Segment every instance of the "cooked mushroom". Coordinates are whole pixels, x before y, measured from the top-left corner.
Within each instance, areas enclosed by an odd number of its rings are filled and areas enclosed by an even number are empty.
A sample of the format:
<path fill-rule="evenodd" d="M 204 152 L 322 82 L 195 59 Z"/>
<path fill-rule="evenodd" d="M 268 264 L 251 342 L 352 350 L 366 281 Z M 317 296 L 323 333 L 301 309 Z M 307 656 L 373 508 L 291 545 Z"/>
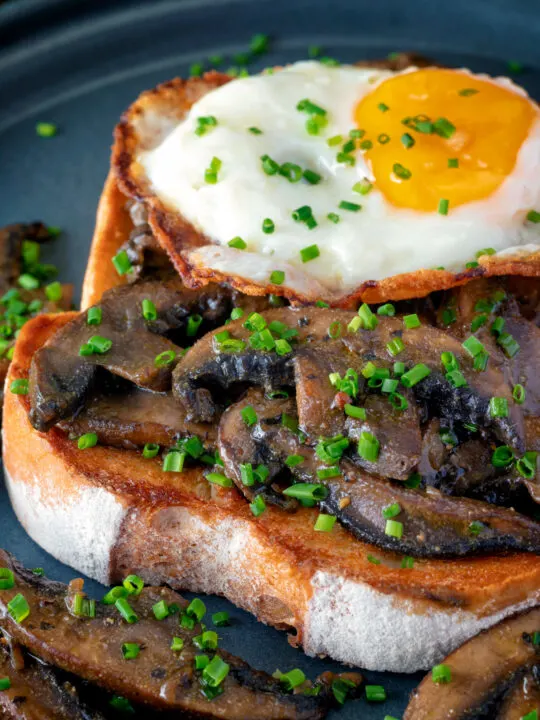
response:
<path fill-rule="evenodd" d="M 216 717 L 233 720 L 248 717 L 254 720 L 287 719 L 315 720 L 324 716 L 330 700 L 323 686 L 319 695 L 287 694 L 279 682 L 268 675 L 254 670 L 241 660 L 215 647 L 206 650 L 215 666 L 219 666 L 219 675 L 196 670 L 194 660 L 197 653 L 196 643 L 204 642 L 200 623 L 190 631 L 178 623 L 178 617 L 169 612 L 174 604 L 184 613 L 189 603 L 168 588 L 144 588 L 139 595 L 132 594 L 123 602 L 122 613 L 113 605 L 97 605 L 94 617 L 74 614 L 75 597 L 82 597 L 82 580 L 69 590 L 65 585 L 37 577 L 17 564 L 8 553 L 0 550 L 0 565 L 14 572 L 15 586 L 8 590 L 0 590 L 0 627 L 30 652 L 47 662 L 135 702 L 163 710 L 174 710 L 202 718 Z M 16 622 L 8 606 L 14 597 L 23 597 L 30 614 Z M 139 646 L 138 661 L 122 664 L 122 672 L 117 672 L 125 642 Z M 184 641 L 181 651 L 171 650 L 171 642 L 174 635 Z M 157 621 L 153 608 L 159 603 L 168 616 Z"/>
<path fill-rule="evenodd" d="M 534 634 L 540 629 L 540 608 L 536 607 L 507 619 L 474 637 L 451 654 L 443 661 L 449 682 L 435 683 L 431 674 L 425 677 L 413 694 L 404 716 L 404 720 L 463 720 L 475 718 L 497 718 L 501 720 L 522 719 L 524 715 L 514 714 L 519 706 L 537 709 L 538 705 L 534 703 L 534 697 L 538 698 L 538 688 L 531 688 L 534 694 L 523 703 L 523 690 L 519 688 L 524 678 L 529 677 L 538 661 L 538 646 L 533 641 Z M 514 697 L 518 703 L 513 704 Z"/>
<path fill-rule="evenodd" d="M 504 696 L 497 713 L 497 720 L 522 720 L 528 716 L 530 718 L 535 716 L 529 714 L 540 709 L 540 664 L 533 666 L 532 670 L 523 676 L 518 672 L 516 679 Z"/>
<path fill-rule="evenodd" d="M 0 691 L 0 715 L 3 720 L 44 720 L 49 719 L 60 720 L 104 720 L 104 716 L 97 710 L 91 709 L 81 701 L 75 687 L 67 681 L 61 682 L 53 669 L 25 653 L 19 652 L 19 662 L 15 662 L 8 648 L 7 642 L 2 640 L 0 634 L 0 678 L 9 680 L 9 687 Z"/>
<path fill-rule="evenodd" d="M 324 481 L 329 494 L 321 503 L 322 510 L 334 515 L 359 538 L 387 549 L 417 557 L 449 557 L 480 553 L 513 550 L 540 553 L 540 528 L 538 523 L 512 510 L 461 497 L 448 497 L 433 489 L 424 490 L 410 489 L 400 483 L 364 473 L 345 460 L 341 464 L 342 476 Z M 399 524 L 392 532 L 387 524 L 388 519 Z"/>
<path fill-rule="evenodd" d="M 93 393 L 79 413 L 68 422 L 59 425 L 71 434 L 79 436 L 89 432 L 96 433 L 100 444 L 131 449 L 143 446 L 147 443 L 170 447 L 180 438 L 196 435 L 207 449 L 212 450 L 216 445 L 217 435 L 216 426 L 209 424 L 193 423 L 187 422 L 185 408 L 173 398 L 172 393 L 157 393 L 143 390 L 125 383 L 101 387 Z"/>

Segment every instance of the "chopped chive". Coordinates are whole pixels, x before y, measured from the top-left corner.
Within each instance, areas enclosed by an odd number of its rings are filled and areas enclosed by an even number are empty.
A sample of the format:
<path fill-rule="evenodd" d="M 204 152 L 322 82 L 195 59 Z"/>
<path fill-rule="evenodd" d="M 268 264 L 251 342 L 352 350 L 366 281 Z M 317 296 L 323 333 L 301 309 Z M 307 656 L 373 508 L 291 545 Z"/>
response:
<path fill-rule="evenodd" d="M 474 336 L 469 336 L 462 344 L 462 346 L 470 356 L 474 358 L 481 353 L 485 352 L 485 348 L 483 344 Z"/>
<path fill-rule="evenodd" d="M 476 94 L 480 91 L 479 90 L 472 88 L 463 88 L 458 91 L 458 94 L 463 97 L 468 97 Z"/>
<path fill-rule="evenodd" d="M 424 364 L 421 363 L 416 365 L 410 370 L 405 373 L 401 376 L 401 383 L 407 388 L 412 387 L 425 378 L 430 375 L 431 369 Z"/>
<path fill-rule="evenodd" d="M 212 614 L 212 622 L 215 626 L 220 627 L 224 627 L 230 625 L 229 613 L 225 611 L 223 611 Z"/>
<path fill-rule="evenodd" d="M 194 619 L 198 622 L 202 620 L 206 612 L 206 606 L 204 602 L 198 598 L 194 598 L 191 602 L 186 609 L 187 616 Z"/>
<path fill-rule="evenodd" d="M 385 534 L 388 536 L 393 537 L 397 539 L 401 539 L 403 535 L 403 523 L 390 519 L 386 521 L 385 530 Z"/>
<path fill-rule="evenodd" d="M 391 519 L 395 517 L 401 513 L 401 508 L 400 504 L 396 502 L 382 509 L 382 514 L 383 518 L 387 519 Z"/>
<path fill-rule="evenodd" d="M 475 371 L 480 372 L 485 371 L 487 367 L 489 359 L 489 354 L 485 351 L 483 351 L 474 357 L 473 362 L 473 367 Z"/>
<path fill-rule="evenodd" d="M 125 597 L 120 597 L 114 603 L 116 608 L 121 615 L 128 624 L 133 624 L 138 622 L 138 617 Z"/>
<path fill-rule="evenodd" d="M 318 245 L 314 244 L 315 245 L 308 246 L 300 250 L 300 254 L 302 262 L 305 263 L 315 259 L 320 256 L 320 251 Z"/>
<path fill-rule="evenodd" d="M 321 468 L 317 470 L 317 477 L 322 480 L 331 479 L 335 477 L 341 477 L 341 472 L 338 466 L 333 466 L 331 467 Z"/>
<path fill-rule="evenodd" d="M 315 228 L 317 226 L 317 222 L 314 217 L 310 206 L 302 206 L 293 211 L 292 216 L 293 220 L 304 223 L 310 230 Z M 304 259 L 303 262 L 307 262 Z"/>
<path fill-rule="evenodd" d="M 468 384 L 466 379 L 462 373 L 459 369 L 449 371 L 444 377 L 456 388 L 464 387 Z"/>
<path fill-rule="evenodd" d="M 100 325 L 102 321 L 102 311 L 101 307 L 97 306 L 88 309 L 87 314 L 87 325 Z"/>
<path fill-rule="evenodd" d="M 184 641 L 181 637 L 174 636 L 172 639 L 170 649 L 174 652 L 179 652 L 183 650 L 184 646 Z"/>
<path fill-rule="evenodd" d="M 257 415 L 254 409 L 251 405 L 248 405 L 242 409 L 241 414 L 243 420 L 246 425 L 250 426 L 254 425 L 257 421 Z"/>
<path fill-rule="evenodd" d="M 257 495 L 252 503 L 248 504 L 253 515 L 256 517 L 260 516 L 266 509 L 266 503 L 261 495 Z"/>
<path fill-rule="evenodd" d="M 377 315 L 391 317 L 395 316 L 395 311 L 396 313 L 395 306 L 391 303 L 387 303 L 380 306 L 377 310 Z"/>
<path fill-rule="evenodd" d="M 363 303 L 358 310 L 358 315 L 361 319 L 364 328 L 368 330 L 375 330 L 379 322 L 376 315 L 372 311 L 367 303 Z"/>
<path fill-rule="evenodd" d="M 267 234 L 271 234 L 273 233 L 275 229 L 275 225 L 273 221 L 269 218 L 265 218 L 263 221 L 262 225 L 262 229 L 263 233 Z"/>
<path fill-rule="evenodd" d="M 385 133 L 382 133 L 378 135 L 377 139 L 380 144 L 387 144 L 390 140 L 391 139 L 389 135 Z"/>
<path fill-rule="evenodd" d="M 363 431 L 358 442 L 358 455 L 368 462 L 375 462 L 379 456 L 380 446 L 379 442 L 373 434 L 366 431 Z"/>
<path fill-rule="evenodd" d="M 228 488 L 233 486 L 233 481 L 228 477 L 223 474 L 219 473 L 210 472 L 205 475 L 207 481 L 213 484 Z"/>
<path fill-rule="evenodd" d="M 447 199 L 440 199 L 438 205 L 438 213 L 442 215 L 448 215 L 449 205 L 449 200 Z"/>
<path fill-rule="evenodd" d="M 346 201 L 341 201 L 338 207 L 341 209 L 353 212 L 357 212 L 361 210 L 362 206 L 359 204 L 354 203 Z"/>
<path fill-rule="evenodd" d="M 405 364 L 402 362 L 395 362 L 393 367 L 393 371 L 394 375 L 399 377 L 403 375 L 405 371 Z"/>
<path fill-rule="evenodd" d="M 167 603 L 163 600 L 162 600 L 155 604 L 154 604 L 152 608 L 155 618 L 160 621 L 168 617 L 170 615 Z"/>
<path fill-rule="evenodd" d="M 417 314 L 411 314 L 403 317 L 403 321 L 406 329 L 412 329 L 417 328 L 421 326 L 421 322 Z"/>
<path fill-rule="evenodd" d="M 188 317 L 187 322 L 186 333 L 188 337 L 194 337 L 197 333 L 199 328 L 203 321 L 202 315 L 198 314 L 194 314 L 189 316 Z"/>
<path fill-rule="evenodd" d="M 86 449 L 91 448 L 97 445 L 98 441 L 98 437 L 96 433 L 91 432 L 82 435 L 78 439 L 77 443 L 78 449 L 82 450 Z"/>
<path fill-rule="evenodd" d="M 18 284 L 25 290 L 34 290 L 38 288 L 40 283 L 38 279 L 32 275 L 27 273 L 22 273 L 17 280 Z"/>
<path fill-rule="evenodd" d="M 113 264 L 118 274 L 118 275 L 122 276 L 132 271 L 132 265 L 128 255 L 125 250 L 120 250 L 112 259 Z"/>
<path fill-rule="evenodd" d="M 262 33 L 258 33 L 253 35 L 250 41 L 250 50 L 253 54 L 258 55 L 262 54 L 268 50 L 269 46 L 270 39 L 268 35 Z"/>
<path fill-rule="evenodd" d="M 415 141 L 413 137 L 408 133 L 406 133 L 401 136 L 401 141 L 405 148 L 409 149 L 415 145 Z"/>
<path fill-rule="evenodd" d="M 506 332 L 501 332 L 497 338 L 497 343 L 503 350 L 506 356 L 510 358 L 514 357 L 520 350 L 520 346 L 518 342 L 514 339 L 512 335 Z"/>
<path fill-rule="evenodd" d="M 311 45 L 308 49 L 308 57 L 312 58 L 312 59 L 316 58 L 320 56 L 322 52 L 322 48 L 320 46 L 316 45 Z"/>
<path fill-rule="evenodd" d="M 448 158 L 447 165 L 448 168 L 458 168 L 459 166 L 459 159 L 457 158 Z"/>
<path fill-rule="evenodd" d="M 395 410 L 402 411 L 406 410 L 408 406 L 408 400 L 404 396 L 396 392 L 392 392 L 389 397 L 389 401 L 392 406 Z"/>
<path fill-rule="evenodd" d="M 512 448 L 506 446 L 500 446 L 496 448 L 492 455 L 492 463 L 494 467 L 506 467 L 512 464 L 515 458 L 515 454 Z"/>
<path fill-rule="evenodd" d="M 524 404 L 526 396 L 526 391 L 523 385 L 519 384 L 515 384 L 513 388 L 512 394 L 514 401 L 518 404 Z"/>
<path fill-rule="evenodd" d="M 140 577 L 136 575 L 132 574 L 126 577 L 123 581 L 123 586 L 127 591 L 129 595 L 133 595 L 137 596 L 140 595 L 144 587 L 144 580 Z"/>
<path fill-rule="evenodd" d="M 305 112 L 311 115 L 316 115 L 325 116 L 327 113 L 327 111 L 314 103 L 307 99 L 304 99 L 299 102 L 296 107 L 297 110 Z"/>
<path fill-rule="evenodd" d="M 328 220 L 329 220 L 335 224 L 339 223 L 340 221 L 340 217 L 338 214 L 331 212 L 330 214 L 329 212 L 327 216 Z"/>
<path fill-rule="evenodd" d="M 38 122 L 35 127 L 36 133 L 39 137 L 46 138 L 54 137 L 58 133 L 58 128 L 56 124 L 47 122 Z"/>
<path fill-rule="evenodd" d="M 387 394 L 393 394 L 396 392 L 399 382 L 397 379 L 391 379 L 387 378 L 382 381 L 381 392 Z"/>
<path fill-rule="evenodd" d="M 0 678 L 0 691 L 5 691 L 10 689 L 11 687 L 11 681 L 9 677 L 4 677 Z"/>
<path fill-rule="evenodd" d="M 348 403 L 344 405 L 344 411 L 347 416 L 357 419 L 366 420 L 366 412 L 365 408 L 354 406 Z"/>
<path fill-rule="evenodd" d="M 10 616 L 19 624 L 23 622 L 30 614 L 30 607 L 25 597 L 21 593 L 17 593 L 7 604 L 7 609 Z"/>
<path fill-rule="evenodd" d="M 286 488 L 282 493 L 287 496 L 302 500 L 313 500 L 317 502 L 325 499 L 328 495 L 328 490 L 323 484 L 303 483 L 298 483 Z M 301 456 L 295 456 L 298 457 L 302 457 L 302 461 L 305 459 Z"/>
<path fill-rule="evenodd" d="M 367 195 L 373 189 L 373 184 L 365 178 L 363 180 L 359 181 L 353 185 L 352 190 L 362 195 Z"/>
<path fill-rule="evenodd" d="M 164 472 L 182 472 L 186 456 L 186 452 L 172 451 L 168 452 L 163 459 L 163 464 L 162 468 Z"/>
<path fill-rule="evenodd" d="M 452 677 L 451 670 L 449 666 L 444 664 L 440 664 L 432 667 L 432 679 L 434 683 L 441 684 L 446 684 L 450 682 Z"/>
<path fill-rule="evenodd" d="M 7 568 L 0 568 L 0 590 L 9 590 L 15 586 L 15 580 L 13 572 Z"/>
<path fill-rule="evenodd" d="M 475 332 L 488 322 L 488 317 L 485 313 L 480 315 L 476 316 L 473 320 L 471 324 L 471 332 Z"/>
<path fill-rule="evenodd" d="M 506 398 L 498 397 L 491 397 L 489 405 L 489 410 L 491 417 L 495 418 L 502 417 L 508 417 L 509 414 L 508 401 Z"/>
<path fill-rule="evenodd" d="M 526 219 L 530 222 L 536 224 L 540 223 L 540 211 L 530 210 L 527 214 Z"/>
<path fill-rule="evenodd" d="M 507 64 L 507 68 L 510 73 L 517 74 L 522 73 L 524 69 L 524 65 L 521 62 L 513 60 L 509 60 Z"/>
<path fill-rule="evenodd" d="M 191 64 L 189 72 L 191 78 L 192 77 L 198 77 L 202 75 L 203 71 L 203 64 L 198 62 L 196 63 Z"/>
<path fill-rule="evenodd" d="M 401 564 L 401 568 L 404 569 L 413 569 L 414 567 L 414 558 L 409 556 L 406 556 L 402 558 Z"/>
<path fill-rule="evenodd" d="M 382 112 L 386 112 L 390 109 L 389 106 L 382 102 L 378 104 L 378 109 Z"/>
<path fill-rule="evenodd" d="M 386 692 L 383 686 L 377 685 L 367 685 L 365 688 L 365 692 L 366 700 L 370 702 L 384 702 L 387 697 Z"/>
<path fill-rule="evenodd" d="M 404 342 L 400 337 L 396 337 L 387 343 L 386 347 L 389 353 L 394 357 L 404 350 L 405 346 Z"/>
<path fill-rule="evenodd" d="M 247 248 L 247 243 L 240 237 L 238 236 L 227 242 L 228 246 L 236 249 L 243 250 Z"/>
<path fill-rule="evenodd" d="M 173 363 L 176 358 L 176 354 L 174 350 L 169 350 L 161 353 L 155 357 L 154 361 L 155 367 L 164 367 Z"/>
<path fill-rule="evenodd" d="M 302 174 L 304 179 L 310 184 L 314 185 L 319 183 L 323 177 L 321 175 L 311 170 L 305 169 Z"/>
<path fill-rule="evenodd" d="M 320 532 L 331 532 L 334 526 L 336 521 L 336 517 L 328 514 L 320 513 L 314 525 L 314 530 Z"/>
<path fill-rule="evenodd" d="M 270 283 L 278 285 L 282 285 L 285 279 L 285 271 L 275 270 L 270 275 Z"/>
<path fill-rule="evenodd" d="M 300 166 L 294 163 L 286 162 L 281 165 L 279 169 L 279 174 L 289 180 L 289 182 L 294 183 L 299 182 L 302 177 L 302 170 Z"/>
<path fill-rule="evenodd" d="M 28 379 L 19 378 L 21 379 L 15 379 L 11 382 L 10 387 L 10 392 L 14 394 L 21 395 L 27 395 L 29 390 L 29 383 Z"/>
<path fill-rule="evenodd" d="M 336 146 L 341 144 L 343 140 L 343 136 L 341 135 L 336 135 L 332 137 L 327 139 L 327 145 L 330 147 Z"/>
<path fill-rule="evenodd" d="M 393 171 L 396 176 L 397 177 L 402 180 L 406 180 L 410 179 L 412 175 L 411 171 L 398 162 L 393 165 Z"/>
<path fill-rule="evenodd" d="M 137 643 L 124 643 L 122 646 L 122 652 L 124 659 L 128 660 L 131 659 L 136 659 L 140 653 L 142 647 Z"/>
<path fill-rule="evenodd" d="M 537 466 L 537 461 L 538 453 L 534 452 L 527 452 L 523 457 L 518 460 L 516 464 L 516 468 L 519 474 L 526 479 L 531 479 L 535 478 L 536 474 Z"/>

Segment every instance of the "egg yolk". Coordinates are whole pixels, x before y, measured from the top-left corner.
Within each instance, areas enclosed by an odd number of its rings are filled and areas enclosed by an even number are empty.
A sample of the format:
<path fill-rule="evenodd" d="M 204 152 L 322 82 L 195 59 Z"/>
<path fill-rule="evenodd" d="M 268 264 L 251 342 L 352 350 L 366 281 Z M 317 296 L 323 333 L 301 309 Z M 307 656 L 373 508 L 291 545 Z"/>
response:
<path fill-rule="evenodd" d="M 356 126 L 364 132 L 359 142 L 371 167 L 378 188 L 388 201 L 397 206 L 419 210 L 444 212 L 462 204 L 486 198 L 493 194 L 514 168 L 519 151 L 538 115 L 538 108 L 531 100 L 501 85 L 456 70 L 427 68 L 394 76 L 382 82 L 356 105 L 354 116 Z"/>

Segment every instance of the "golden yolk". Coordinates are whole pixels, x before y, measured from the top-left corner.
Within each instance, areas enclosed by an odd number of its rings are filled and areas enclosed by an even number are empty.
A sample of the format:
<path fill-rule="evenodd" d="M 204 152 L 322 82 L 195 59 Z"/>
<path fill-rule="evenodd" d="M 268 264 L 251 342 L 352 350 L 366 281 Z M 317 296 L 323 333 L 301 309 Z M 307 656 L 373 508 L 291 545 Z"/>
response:
<path fill-rule="evenodd" d="M 440 200 L 448 201 L 450 210 L 456 206 L 490 196 L 513 170 L 519 151 L 539 113 L 538 108 L 531 100 L 494 82 L 469 75 L 463 71 L 429 68 L 398 75 L 385 80 L 357 104 L 354 115 L 356 124 L 365 133 L 361 142 L 368 146 L 365 155 L 371 166 L 378 189 L 393 205 L 425 211 L 437 211 Z"/>

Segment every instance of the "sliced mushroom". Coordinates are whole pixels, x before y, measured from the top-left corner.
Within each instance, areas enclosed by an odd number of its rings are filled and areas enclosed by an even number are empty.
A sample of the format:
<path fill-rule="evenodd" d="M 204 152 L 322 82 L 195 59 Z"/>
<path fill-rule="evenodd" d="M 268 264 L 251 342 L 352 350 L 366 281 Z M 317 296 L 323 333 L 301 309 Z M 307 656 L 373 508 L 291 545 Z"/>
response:
<path fill-rule="evenodd" d="M 390 550 L 418 557 L 450 557 L 478 553 L 517 550 L 540 553 L 540 528 L 538 523 L 510 509 L 502 508 L 472 499 L 445 496 L 433 489 L 423 490 L 410 489 L 400 483 L 364 473 L 348 461 L 341 461 L 342 476 L 324 481 L 329 495 L 320 503 L 323 510 L 338 517 L 342 524 L 360 539 Z M 397 537 L 388 532 L 384 511 L 391 506 L 400 509 L 391 519 L 402 524 L 402 537 Z"/>
<path fill-rule="evenodd" d="M 540 709 L 540 665 L 534 665 L 531 671 L 522 676 L 518 673 L 515 681 L 504 696 L 497 713 L 496 720 L 521 720 L 531 713 Z"/>
<path fill-rule="evenodd" d="M 158 602 L 178 605 L 182 612 L 188 603 L 177 594 L 166 588 L 144 588 L 140 595 L 131 595 L 127 601 L 139 620 L 132 624 L 125 621 L 114 605 L 97 605 L 95 618 L 75 616 L 69 609 L 73 598 L 66 586 L 35 576 L 21 567 L 5 551 L 0 551 L 0 566 L 11 569 L 15 575 L 15 588 L 0 591 L 0 627 L 30 652 L 43 660 L 135 702 L 165 710 L 173 710 L 202 718 L 216 717 L 233 720 L 249 717 L 253 720 L 288 719 L 317 720 L 325 715 L 329 699 L 323 687 L 319 696 L 293 695 L 284 692 L 279 682 L 268 675 L 254 670 L 241 660 L 220 650 L 213 652 L 229 665 L 230 671 L 220 686 L 224 691 L 210 702 L 202 693 L 201 674 L 194 669 L 194 657 L 198 653 L 192 639 L 203 631 L 199 623 L 191 631 L 180 626 L 177 616 L 171 615 L 160 621 L 155 618 L 153 608 Z M 7 604 L 18 594 L 23 594 L 31 614 L 19 624 L 9 614 Z M 142 646 L 136 662 L 124 663 L 119 673 L 123 643 L 136 643 Z M 185 644 L 181 653 L 171 651 L 172 636 L 183 638 Z M 82 583 L 78 582 L 77 592 L 82 592 Z"/>
<path fill-rule="evenodd" d="M 105 294 L 101 303 L 102 320 L 100 325 L 87 325 L 87 313 L 82 313 L 74 320 L 63 327 L 34 355 L 30 372 L 31 420 L 37 430 L 45 431 L 58 421 L 70 417 L 83 406 L 100 367 L 143 388 L 160 392 L 170 389 L 172 370 L 180 349 L 163 335 L 184 336 L 188 316 L 193 313 L 201 315 L 204 321 L 211 323 L 221 314 L 222 290 L 215 286 L 207 288 L 200 293 L 184 288 L 179 279 L 167 281 L 150 281 L 113 289 Z M 79 350 L 96 334 L 112 342 L 111 348 L 105 352 L 80 357 Z M 146 298 L 155 305 L 157 319 L 146 321 L 142 313 L 142 303 Z M 158 364 L 155 358 L 167 352 L 172 360 L 167 364 Z"/>
<path fill-rule="evenodd" d="M 447 683 L 434 683 L 431 674 L 425 677 L 413 694 L 404 716 L 404 720 L 464 720 L 476 718 L 495 718 L 509 720 L 513 715 L 496 714 L 504 711 L 510 692 L 515 689 L 515 682 L 527 675 L 538 661 L 538 647 L 531 642 L 531 636 L 540 629 L 540 608 L 536 607 L 521 614 L 515 615 L 474 637 L 451 654 L 443 662 L 451 672 L 451 681 Z"/>
<path fill-rule="evenodd" d="M 0 639 L 0 678 L 8 678 L 11 686 L 6 690 L 0 691 L 0 715 L 3 720 L 44 720 L 48 719 L 61 720 L 104 720 L 104 716 L 97 710 L 91 709 L 81 701 L 75 687 L 67 681 L 61 682 L 54 670 L 24 653 L 20 655 L 23 663 L 19 665 L 14 662 L 6 643 Z"/>
<path fill-rule="evenodd" d="M 352 457 L 356 464 L 372 473 L 398 480 L 407 480 L 419 462 L 422 444 L 418 409 L 415 403 L 410 401 L 405 410 L 397 410 L 392 406 L 387 398 L 379 395 L 372 394 L 365 397 L 362 404 L 366 412 L 366 419 L 346 418 L 346 434 L 352 439 L 358 441 L 364 431 L 376 436 L 380 449 L 376 461 L 369 461 L 356 454 Z"/>
<path fill-rule="evenodd" d="M 222 415 L 219 426 L 219 454 L 224 463 L 228 475 L 247 498 L 251 501 L 257 495 L 262 495 L 264 499 L 287 510 L 295 509 L 296 505 L 295 501 L 286 497 L 272 489 L 272 484 L 283 470 L 285 457 L 295 451 L 298 439 L 282 424 L 283 413 L 294 416 L 295 410 L 294 400 L 289 398 L 270 399 L 258 388 L 251 388 L 242 399 L 228 408 Z M 269 473 L 262 483 L 255 475 L 252 484 L 245 484 L 241 466 L 248 464 L 255 470 L 262 463 Z M 253 408 L 256 414 L 256 422 L 249 427 L 242 415 L 243 410 L 247 407 Z"/>
<path fill-rule="evenodd" d="M 180 438 L 196 435 L 208 450 L 216 447 L 217 433 L 215 425 L 187 422 L 185 408 L 168 393 L 155 393 L 123 385 L 118 388 L 101 388 L 93 393 L 81 411 L 69 422 L 61 423 L 60 427 L 73 435 L 79 436 L 89 432 L 96 433 L 100 444 L 131 449 L 150 443 L 168 447 L 173 445 Z"/>
<path fill-rule="evenodd" d="M 239 383 L 260 385 L 267 391 L 273 391 L 285 386 L 294 386 L 293 352 L 285 354 L 252 349 L 249 340 L 253 332 L 244 326 L 245 319 L 243 318 L 202 338 L 186 355 L 179 364 L 173 379 L 173 391 L 185 405 L 190 419 L 208 422 L 217 416 L 221 408 L 216 391 L 227 390 Z M 291 345 L 331 341 L 328 331 L 333 322 L 337 322 L 343 330 L 355 314 L 344 311 L 330 311 L 322 313 L 318 308 L 295 309 L 283 308 L 265 312 L 262 316 L 267 325 L 278 322 L 298 333 Z M 243 349 L 234 352 L 222 350 L 214 335 L 225 331 L 229 332 L 231 338 L 244 344 Z"/>

